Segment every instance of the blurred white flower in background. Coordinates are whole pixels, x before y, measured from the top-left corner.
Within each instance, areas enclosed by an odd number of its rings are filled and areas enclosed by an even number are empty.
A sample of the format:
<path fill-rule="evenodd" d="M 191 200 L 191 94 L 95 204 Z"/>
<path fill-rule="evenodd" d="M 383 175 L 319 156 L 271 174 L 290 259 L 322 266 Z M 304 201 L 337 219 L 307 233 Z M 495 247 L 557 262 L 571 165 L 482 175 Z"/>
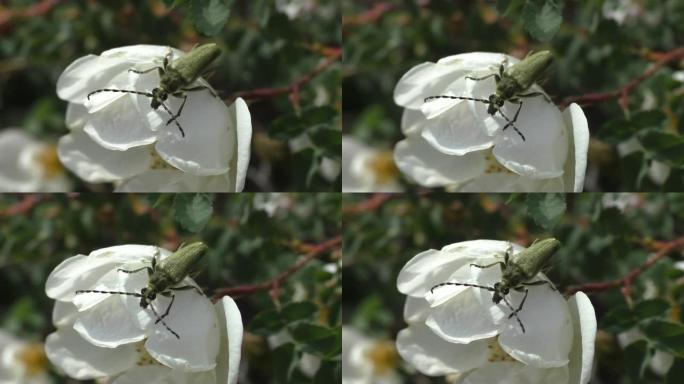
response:
<path fill-rule="evenodd" d="M 316 2 L 313 0 L 277 0 L 275 5 L 278 12 L 285 14 L 288 18 L 288 19 L 292 20 L 304 14 L 310 13 L 316 6 Z"/>
<path fill-rule="evenodd" d="M 509 67 L 520 60 L 503 54 L 474 52 L 446 57 L 436 63 L 428 62 L 415 66 L 400 79 L 395 88 L 394 99 L 397 104 L 405 108 L 402 120 L 402 131 L 407 137 L 396 145 L 394 155 L 397 166 L 412 181 L 426 187 L 447 187 L 466 192 L 516 191 L 522 192 L 581 191 L 584 183 L 589 138 L 588 123 L 581 108 L 573 103 L 562 113 L 542 96 L 524 98 L 521 112 L 515 124 L 521 133 L 510 127 L 504 131 L 507 121 L 498 112 L 493 116 L 487 113 L 488 104 L 478 101 L 454 99 L 435 99 L 426 101 L 427 97 L 443 95 L 486 99 L 497 90 L 494 78 L 478 81 L 466 79 L 467 76 L 482 77 L 498 72 L 502 62 L 507 61 Z M 510 120 L 515 116 L 518 106 L 507 102 L 501 109 Z M 544 92 L 537 84 L 529 88 L 528 92 Z"/>
<path fill-rule="evenodd" d="M 73 187 L 57 157 L 57 150 L 55 145 L 37 140 L 19 128 L 8 128 L 0 132 L 0 192 L 68 192 Z"/>
<path fill-rule="evenodd" d="M 394 343 L 389 340 L 384 340 L 367 337 L 352 327 L 344 326 L 342 332 L 342 384 L 400 384 L 402 380 L 396 370 L 398 361 L 398 356 Z"/>
<path fill-rule="evenodd" d="M 235 192 L 243 189 L 249 159 L 252 128 L 250 114 L 245 102 L 239 98 L 229 107 L 207 90 L 187 92 L 187 101 L 177 121 L 183 129 L 184 137 L 175 123 L 168 123 L 171 116 L 163 107 L 151 109 L 151 97 L 131 93 L 111 92 L 89 93 L 102 89 L 114 89 L 150 92 L 160 84 L 158 71 L 140 74 L 128 70 L 133 69 L 142 71 L 161 66 L 165 55 L 171 54 L 171 63 L 186 53 L 165 46 L 137 45 L 108 50 L 99 55 L 88 55 L 78 59 L 66 68 L 58 80 L 57 91 L 59 97 L 68 101 L 66 124 L 72 131 L 59 141 L 59 157 L 63 164 L 86 182 L 114 182 L 120 192 L 221 192 Z M 183 100 L 172 96 L 164 102 L 172 113 L 177 113 Z M 201 76 L 189 87 L 210 86 Z"/>
<path fill-rule="evenodd" d="M 344 165 L 342 172 L 342 188 L 343 192 L 401 192 L 403 189 L 398 181 L 399 172 L 394 163 L 392 152 L 388 150 L 379 150 L 369 147 L 357 139 L 351 136 L 343 136 L 342 143 L 342 161 Z"/>
<path fill-rule="evenodd" d="M 49 384 L 51 381 L 48 375 L 48 364 L 43 347 L 42 343 L 34 342 L 30 342 L 18 338 L 6 331 L 0 329 L 0 384 Z"/>
<path fill-rule="evenodd" d="M 409 326 L 397 334 L 397 348 L 400 355 L 422 373 L 431 376 L 459 374 L 463 384 L 522 383 L 586 384 L 589 380 L 593 362 L 596 321 L 594 310 L 586 295 L 580 292 L 566 301 L 561 295 L 546 284 L 528 287 L 529 294 L 518 316 L 525 329 L 525 333 L 514 317 L 508 318 L 511 311 L 503 301 L 499 304 L 493 303 L 491 291 L 480 288 L 450 285 L 432 288 L 447 281 L 491 286 L 502 279 L 499 266 L 483 269 L 470 266 L 471 263 L 485 265 L 502 260 L 504 254 L 511 246 L 514 255 L 524 248 L 504 241 L 477 240 L 451 244 L 439 250 L 428 250 L 417 255 L 406 264 L 398 276 L 397 285 L 400 292 L 408 295 L 405 305 L 404 317 Z M 524 293 L 512 291 L 506 297 L 513 308 L 518 308 Z M 536 279 L 548 280 L 541 272 Z"/>
<path fill-rule="evenodd" d="M 602 9 L 602 13 L 604 18 L 613 20 L 620 25 L 624 24 L 626 20 L 633 21 L 643 12 L 641 5 L 638 1 L 632 0 L 607 0 L 603 2 Z"/>
<path fill-rule="evenodd" d="M 93 251 L 88 256 L 78 255 L 65 260 L 53 270 L 46 282 L 46 294 L 56 300 L 52 319 L 58 330 L 47 337 L 45 349 L 49 360 L 71 377 L 82 380 L 113 376 L 113 384 L 149 382 L 200 383 L 236 383 L 240 359 L 243 330 L 240 312 L 232 299 L 227 296 L 214 305 L 194 289 L 175 291 L 173 305 L 163 322 L 156 323 L 158 317 L 151 310 L 152 305 L 160 316 L 172 299 L 159 295 L 146 309 L 140 308 L 140 297 L 120 294 L 86 293 L 76 294 L 77 290 L 138 292 L 148 284 L 148 272 L 124 273 L 117 269 L 133 270 L 149 266 L 153 257 L 159 253 L 162 262 L 172 252 L 154 246 L 122 245 Z M 189 276 L 180 284 L 198 286 Z"/>

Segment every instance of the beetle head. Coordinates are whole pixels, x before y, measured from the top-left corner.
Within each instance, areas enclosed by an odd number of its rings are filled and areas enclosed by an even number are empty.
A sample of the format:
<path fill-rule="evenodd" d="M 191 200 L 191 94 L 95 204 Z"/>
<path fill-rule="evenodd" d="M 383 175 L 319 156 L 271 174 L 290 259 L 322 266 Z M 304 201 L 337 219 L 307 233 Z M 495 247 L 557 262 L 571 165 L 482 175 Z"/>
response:
<path fill-rule="evenodd" d="M 489 103 L 488 108 L 487 110 L 488 114 L 493 115 L 504 105 L 505 99 L 500 96 L 496 94 L 493 94 L 489 96 Z"/>
<path fill-rule="evenodd" d="M 507 285 L 500 283 L 502 282 L 498 282 L 494 284 L 494 293 L 492 299 L 495 304 L 499 304 L 509 292 L 509 288 Z"/>
<path fill-rule="evenodd" d="M 155 109 L 156 110 L 168 97 L 168 92 L 164 89 L 160 87 L 159 87 L 152 89 L 152 95 L 151 108 Z"/>
<path fill-rule="evenodd" d="M 156 298 L 156 294 L 153 290 L 149 290 L 146 286 L 146 288 L 142 288 L 141 293 L 142 297 L 141 298 L 140 305 L 143 309 L 147 308 L 147 307 L 151 301 L 152 301 Z"/>

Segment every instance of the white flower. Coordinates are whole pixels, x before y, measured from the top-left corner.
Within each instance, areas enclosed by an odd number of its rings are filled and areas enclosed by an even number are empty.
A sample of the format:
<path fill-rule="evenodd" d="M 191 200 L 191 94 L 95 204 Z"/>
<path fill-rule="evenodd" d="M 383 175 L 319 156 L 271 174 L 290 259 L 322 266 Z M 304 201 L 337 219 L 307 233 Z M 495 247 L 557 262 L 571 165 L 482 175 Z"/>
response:
<path fill-rule="evenodd" d="M 342 384 L 398 384 L 402 382 L 401 378 L 396 371 L 397 359 L 397 353 L 393 344 L 388 340 L 380 340 L 367 337 L 351 327 L 343 327 L 342 338 L 343 347 L 342 364 Z"/>
<path fill-rule="evenodd" d="M 55 146 L 50 144 L 38 141 L 20 129 L 12 128 L 0 131 L 0 192 L 66 192 L 71 190 L 71 184 L 58 160 Z"/>
<path fill-rule="evenodd" d="M 276 0 L 276 8 L 279 12 L 284 14 L 291 20 L 295 19 L 302 14 L 310 13 L 315 8 L 316 4 L 313 0 Z"/>
<path fill-rule="evenodd" d="M 242 191 L 250 156 L 251 118 L 246 103 L 239 97 L 230 108 L 208 90 L 188 91 L 186 103 L 177 121 L 183 129 L 184 137 L 175 122 L 167 123 L 171 116 L 164 108 L 151 109 L 151 97 L 130 93 L 108 91 L 90 94 L 100 89 L 114 89 L 150 92 L 159 85 L 160 78 L 157 70 L 142 75 L 128 70 L 132 69 L 142 71 L 161 66 L 166 55 L 170 53 L 170 62 L 184 55 L 181 51 L 163 46 L 138 45 L 118 48 L 103 52 L 100 56 L 90 55 L 78 59 L 65 69 L 58 80 L 57 91 L 60 98 L 69 101 L 65 123 L 73 131 L 61 139 L 59 145 L 59 158 L 67 167 L 87 182 L 116 182 L 120 191 L 180 192 L 185 191 Z M 172 113 L 177 113 L 183 100 L 171 95 L 164 103 Z M 202 86 L 209 87 L 208 83 L 200 77 L 190 87 Z"/>
<path fill-rule="evenodd" d="M 502 278 L 498 265 L 487 268 L 477 268 L 469 264 L 487 265 L 502 260 L 505 252 L 512 246 L 512 255 L 520 252 L 523 247 L 503 241 L 475 240 L 448 245 L 441 250 L 428 250 L 417 255 L 406 264 L 398 276 L 398 289 L 409 296 L 405 304 L 404 317 L 409 326 L 397 335 L 397 347 L 400 355 L 424 374 L 433 376 L 452 374 L 465 375 L 463 383 L 578 383 L 585 384 L 589 380 L 593 358 L 596 321 L 592 305 L 583 293 L 578 293 L 566 302 L 559 293 L 545 284 L 528 287 L 529 295 L 517 316 L 525 329 L 525 333 L 515 317 L 509 317 L 512 311 L 505 303 L 494 304 L 490 290 L 473 287 L 447 285 L 431 289 L 445 282 L 468 283 L 491 287 Z M 512 308 L 518 308 L 524 293 L 511 291 L 506 297 Z M 548 280 L 541 273 L 534 280 Z"/>
<path fill-rule="evenodd" d="M 467 192 L 484 191 L 582 191 L 585 173 L 589 138 L 587 121 L 580 107 L 574 103 L 563 112 L 540 96 L 525 98 L 515 125 L 520 132 L 510 128 L 503 130 L 508 121 L 497 112 L 494 116 L 487 113 L 488 104 L 478 101 L 454 99 L 436 99 L 425 101 L 427 97 L 443 95 L 487 99 L 496 89 L 494 77 L 479 81 L 466 79 L 467 75 L 480 78 L 497 72 L 504 61 L 510 66 L 518 62 L 515 58 L 501 54 L 476 52 L 445 57 L 436 63 L 427 62 L 414 67 L 398 81 L 394 94 L 395 102 L 405 108 L 402 120 L 402 131 L 408 137 L 398 143 L 395 149 L 395 160 L 399 169 L 413 181 L 427 187 L 447 186 Z M 508 102 L 500 109 L 511 121 L 516 114 L 518 105 Z M 535 83 L 527 92 L 544 92 Z"/>
<path fill-rule="evenodd" d="M 398 170 L 394 164 L 391 152 L 374 149 L 367 146 L 357 139 L 351 136 L 343 136 L 342 143 L 343 158 L 342 162 L 344 165 L 342 172 L 342 186 L 343 192 L 401 192 L 402 188 L 398 182 Z"/>
<path fill-rule="evenodd" d="M 161 316 L 168 307 L 171 298 L 158 295 L 146 309 L 140 308 L 140 297 L 120 294 L 75 293 L 80 290 L 114 291 L 138 293 L 148 285 L 148 276 L 145 270 L 134 273 L 118 272 L 118 268 L 130 271 L 150 266 L 153 257 L 159 253 L 161 263 L 172 252 L 152 246 L 123 245 L 92 251 L 89 256 L 79 255 L 69 258 L 56 267 L 47 279 L 46 290 L 48 296 L 57 300 L 53 313 L 53 321 L 58 330 L 49 335 L 46 341 L 46 352 L 49 359 L 74 379 L 88 379 L 110 376 L 115 377 L 114 383 L 165 382 L 164 377 L 172 377 L 180 383 L 236 383 L 240 358 L 240 349 L 243 331 L 240 313 L 231 298 L 227 297 L 215 305 L 194 289 L 173 291 L 173 304 L 163 322 L 155 322 L 158 318 L 152 308 Z M 191 278 L 187 277 L 179 285 L 198 286 Z"/>
<path fill-rule="evenodd" d="M 0 330 L 0 383 L 5 384 L 13 384 L 17 383 L 26 384 L 49 384 L 51 381 L 48 375 L 48 366 L 43 349 L 42 343 L 33 343 L 18 339 L 11 334 L 7 332 Z"/>

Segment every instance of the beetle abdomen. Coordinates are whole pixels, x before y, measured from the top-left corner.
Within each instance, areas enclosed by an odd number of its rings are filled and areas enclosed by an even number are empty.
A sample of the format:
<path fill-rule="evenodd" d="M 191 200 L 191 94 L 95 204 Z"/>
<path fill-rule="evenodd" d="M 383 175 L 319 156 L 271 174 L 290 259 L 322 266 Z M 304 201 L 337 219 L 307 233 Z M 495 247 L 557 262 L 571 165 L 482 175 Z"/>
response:
<path fill-rule="evenodd" d="M 172 63 L 171 67 L 177 71 L 185 83 L 185 85 L 189 85 L 197 79 L 221 53 L 221 51 L 214 42 L 196 47 L 182 57 L 176 60 Z"/>

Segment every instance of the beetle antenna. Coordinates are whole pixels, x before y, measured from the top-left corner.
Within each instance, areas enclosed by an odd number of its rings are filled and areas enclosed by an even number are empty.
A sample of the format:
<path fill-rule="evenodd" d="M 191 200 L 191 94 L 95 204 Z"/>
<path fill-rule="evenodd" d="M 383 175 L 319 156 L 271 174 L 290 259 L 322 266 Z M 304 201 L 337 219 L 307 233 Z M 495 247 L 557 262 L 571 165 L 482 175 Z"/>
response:
<path fill-rule="evenodd" d="M 144 92 L 129 90 L 109 89 L 100 89 L 89 93 L 87 96 L 88 101 L 89 100 L 91 95 L 98 93 L 105 92 L 113 92 L 126 93 L 130 93 L 137 94 L 149 97 L 151 97 L 152 99 L 153 95 L 152 94 L 148 92 Z"/>
<path fill-rule="evenodd" d="M 484 286 L 475 284 L 463 283 L 446 282 L 446 283 L 437 284 L 430 289 L 430 292 L 433 293 L 433 290 L 438 287 L 450 285 L 461 286 L 474 287 L 484 289 L 491 291 L 495 291 L 496 290 L 492 287 Z"/>
<path fill-rule="evenodd" d="M 179 335 L 169 327 L 159 315 L 155 309 L 151 302 L 149 302 L 149 306 L 154 314 L 157 318 L 157 322 L 154 323 L 161 322 L 167 330 L 173 334 L 177 339 L 180 339 Z"/>
<path fill-rule="evenodd" d="M 92 293 L 112 294 L 116 294 L 127 295 L 138 297 L 142 297 L 143 296 L 139 293 L 133 292 L 111 291 L 93 290 L 79 290 L 75 291 L 75 294 Z"/>

